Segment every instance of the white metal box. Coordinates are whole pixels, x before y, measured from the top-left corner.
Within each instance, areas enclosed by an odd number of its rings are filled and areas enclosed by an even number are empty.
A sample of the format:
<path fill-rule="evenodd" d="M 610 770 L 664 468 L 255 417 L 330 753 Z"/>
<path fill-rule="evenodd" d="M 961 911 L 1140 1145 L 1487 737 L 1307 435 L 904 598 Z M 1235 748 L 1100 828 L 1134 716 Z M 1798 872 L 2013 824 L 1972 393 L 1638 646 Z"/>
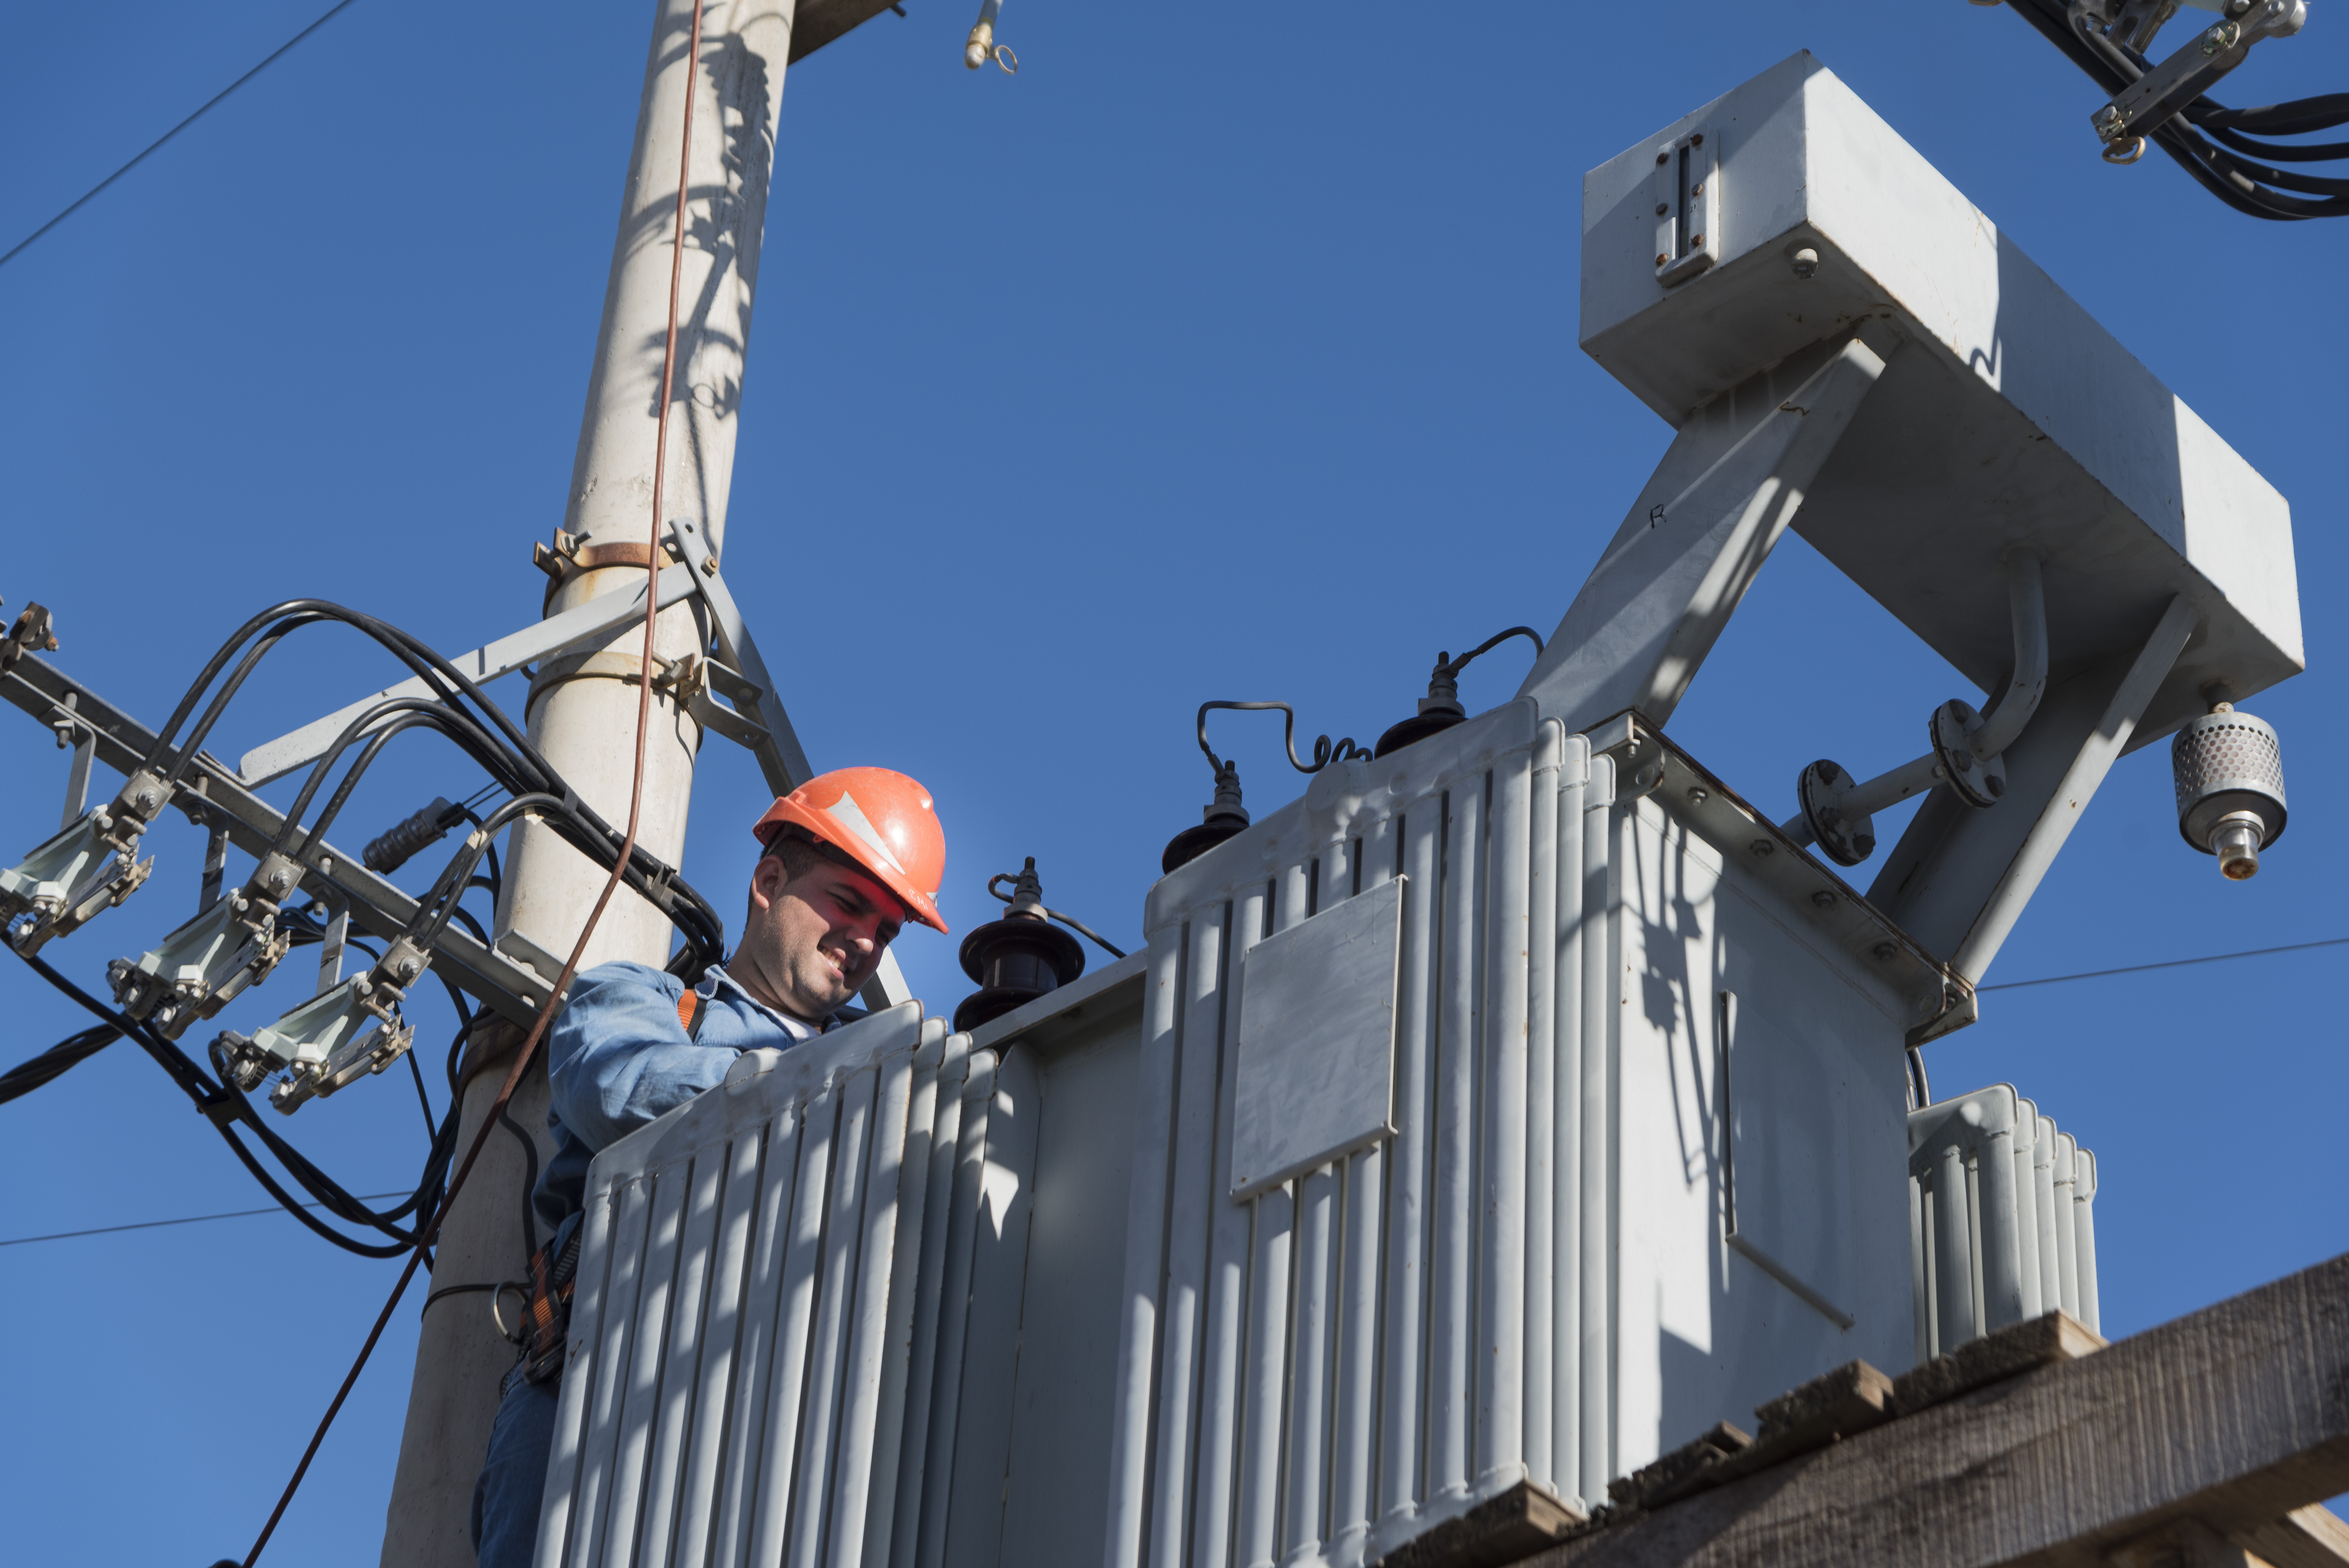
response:
<path fill-rule="evenodd" d="M 2009 656 L 2000 552 L 2026 542 L 2044 559 L 2053 666 L 2058 676 L 2139 644 L 2173 594 L 2186 593 L 2207 619 L 2132 738 L 2140 746 L 2202 710 L 2200 687 L 2223 677 L 2246 696 L 2300 670 L 2303 661 L 2288 505 L 2271 485 L 1831 72 L 1803 52 L 1665 128 L 1588 173 L 1584 184 L 1580 342 L 1588 353 L 1674 427 L 1742 382 L 1816 342 L 1859 331 L 1889 363 L 1796 515 L 1794 528 L 1977 685 L 1993 690 Z M 1658 185 L 1698 136 L 1710 168 L 1705 266 L 1659 266 L 1659 211 L 1677 193 Z M 1817 257 L 1806 276 L 1794 259 L 1806 249 Z"/>

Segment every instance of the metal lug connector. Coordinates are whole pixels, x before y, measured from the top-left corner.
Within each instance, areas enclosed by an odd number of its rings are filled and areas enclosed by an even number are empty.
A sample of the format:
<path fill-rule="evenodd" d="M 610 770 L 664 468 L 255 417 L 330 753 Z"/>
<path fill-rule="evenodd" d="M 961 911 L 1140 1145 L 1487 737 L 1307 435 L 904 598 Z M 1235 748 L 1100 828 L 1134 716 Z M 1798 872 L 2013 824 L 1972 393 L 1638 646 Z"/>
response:
<path fill-rule="evenodd" d="M 253 907 L 255 919 L 271 919 L 301 885 L 304 867 L 289 857 L 273 851 L 261 860 L 243 891 L 243 896 Z"/>
<path fill-rule="evenodd" d="M 126 853 L 135 853 L 139 838 L 163 811 L 176 789 L 148 769 L 142 769 L 129 779 L 109 806 L 91 814 L 99 827 L 105 842 Z"/>
<path fill-rule="evenodd" d="M 364 976 L 353 983 L 364 1008 L 387 1025 L 394 1024 L 407 989 L 429 968 L 430 954 L 404 933 L 390 944 L 381 960 Z"/>

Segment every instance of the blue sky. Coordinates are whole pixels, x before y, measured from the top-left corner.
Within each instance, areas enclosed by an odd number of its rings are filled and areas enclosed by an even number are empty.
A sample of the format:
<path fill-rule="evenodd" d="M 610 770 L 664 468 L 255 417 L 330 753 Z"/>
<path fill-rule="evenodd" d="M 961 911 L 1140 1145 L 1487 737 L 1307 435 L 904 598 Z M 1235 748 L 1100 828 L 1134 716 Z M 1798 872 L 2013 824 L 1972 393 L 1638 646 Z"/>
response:
<path fill-rule="evenodd" d="M 1548 632 L 1670 433 L 1575 346 L 1579 176 L 1628 143 L 1803 46 L 1816 53 L 2292 500 L 2311 673 L 2247 705 L 2279 725 L 2299 813 L 2256 882 L 2234 887 L 2178 841 L 2160 749 L 2119 766 L 2000 959 L 1993 982 L 2344 934 L 2339 593 L 2349 580 L 2336 495 L 2345 224 L 2267 225 L 2228 212 L 2161 159 L 2115 170 L 2094 155 L 2091 85 L 2006 10 L 1692 0 L 1666 13 L 1513 4 L 1464 11 L 1368 4 L 1177 10 L 1011 0 L 1001 28 L 1025 66 L 1017 79 L 959 66 L 969 7 L 910 0 L 789 74 L 726 561 L 815 760 L 899 766 L 932 787 L 951 837 L 946 912 L 959 928 L 987 917 L 984 878 L 1036 855 L 1050 902 L 1129 944 L 1163 843 L 1206 798 L 1189 717 L 1205 697 L 1284 697 L 1309 728 L 1368 738 L 1411 710 L 1433 655 L 1521 621 Z M 364 0 L 0 273 L 0 595 L 56 609 L 65 668 L 154 721 L 226 631 L 264 603 L 310 593 L 370 609 L 453 651 L 534 619 L 543 584 L 528 552 L 561 519 L 642 70 L 650 6 L 595 0 L 451 11 Z M 128 1564 L 242 1555 L 398 1267 L 347 1258 L 273 1216 L 0 1249 L 0 1501 L 22 1561 Z M 2011 1079 L 2097 1150 L 2106 1328 L 2138 1329 L 2344 1251 L 2340 950 L 1992 995 L 1982 1024 L 1931 1050 L 1940 1092 Z M 1901 760 L 1930 705 L 1973 690 L 1797 540 L 1787 541 L 1673 722 L 1674 737 L 1752 799 L 1787 810 L 1798 767 L 1829 754 L 1864 771 Z M 12 243 L 315 16 L 322 0 L 16 7 L 0 95 L 0 248 Z M 0 1238 L 259 1206 L 258 1191 L 152 1065 L 119 1046 L 0 1113 Z M 270 1553 L 279 1563 L 374 1563 L 421 1295 L 403 1307 Z M 301 1114 L 290 1132 L 355 1191 L 404 1188 L 422 1150 L 413 1094 L 388 1079 Z M 212 748 L 228 755 L 386 683 L 387 664 L 331 630 L 258 678 Z M 685 870 L 733 918 L 762 795 L 748 757 L 717 744 L 703 764 Z M 199 840 L 163 830 L 150 888 L 48 954 L 86 985 L 193 908 Z M 44 729 L 0 712 L 0 851 L 50 831 L 65 768 Z M 2349 50 L 2322 11 L 2300 39 L 2262 46 L 2223 97 L 2255 103 L 2344 87 Z M 346 820 L 384 826 L 474 775 L 425 741 L 371 774 Z M 69 1006 L 13 962 L 0 969 L 10 1064 L 82 1026 Z M 1270 725 L 1218 731 L 1261 810 L 1295 791 Z M 947 943 L 916 932 L 900 949 L 914 986 L 944 1011 L 968 989 Z M 1472 709 L 1506 698 L 1524 662 L 1505 648 L 1463 682 Z M 274 989 L 223 1020 L 248 1029 L 285 1005 Z"/>

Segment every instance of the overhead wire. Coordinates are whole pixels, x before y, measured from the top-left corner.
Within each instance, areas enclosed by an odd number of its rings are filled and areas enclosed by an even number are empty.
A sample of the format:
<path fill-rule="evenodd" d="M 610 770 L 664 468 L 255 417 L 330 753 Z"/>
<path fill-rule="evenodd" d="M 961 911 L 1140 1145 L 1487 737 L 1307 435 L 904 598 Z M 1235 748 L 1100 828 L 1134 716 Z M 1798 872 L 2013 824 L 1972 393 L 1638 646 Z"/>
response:
<path fill-rule="evenodd" d="M 277 1213 L 282 1212 L 279 1206 L 128 1223 L 0 1240 L 0 1247 L 41 1243 Z M 401 1196 L 398 1191 L 365 1195 L 369 1201 Z M 321 1207 L 313 1202 L 304 1207 Z"/>
<path fill-rule="evenodd" d="M 2137 974 L 2247 958 L 2331 948 L 2349 944 L 2349 937 L 2344 937 L 2100 970 L 2031 979 L 1975 987 L 1977 995 L 2078 981 Z M 1933 1104 L 1921 1048 L 1913 1045 L 1907 1047 L 1908 1082 L 1911 1110 Z"/>
<path fill-rule="evenodd" d="M 2142 973 L 2260 956 L 2307 951 L 2349 944 L 2349 936 L 2223 954 L 2162 961 L 2155 963 L 2012 982 L 1977 987 L 1977 994 Z"/>
<path fill-rule="evenodd" d="M 341 0 L 243 74 L 17 243 L 0 257 L 0 265 L 5 265 L 218 105 L 348 7 L 355 0 Z"/>
<path fill-rule="evenodd" d="M 379 1315 L 244 1561 L 243 1568 L 254 1568 L 291 1501 L 432 1241 L 450 1205 L 470 1175 L 497 1118 L 502 1116 L 578 966 L 589 942 L 633 860 L 641 817 L 650 726 L 666 470 L 676 360 L 678 315 L 688 197 L 694 106 L 700 62 L 704 0 L 694 0 L 684 62 L 686 85 L 651 503 L 650 537 L 647 556 L 647 593 L 628 816 L 620 850 L 559 976 L 516 1052 L 489 1116 L 481 1126 Z"/>

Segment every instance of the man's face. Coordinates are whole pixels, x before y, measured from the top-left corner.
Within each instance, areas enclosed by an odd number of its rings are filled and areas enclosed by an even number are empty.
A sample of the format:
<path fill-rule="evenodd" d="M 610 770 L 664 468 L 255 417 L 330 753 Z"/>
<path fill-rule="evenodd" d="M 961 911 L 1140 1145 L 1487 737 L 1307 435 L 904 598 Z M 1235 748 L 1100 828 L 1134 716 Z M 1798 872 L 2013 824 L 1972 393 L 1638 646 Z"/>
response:
<path fill-rule="evenodd" d="M 731 971 L 761 999 L 803 1019 L 818 1020 L 852 1000 L 873 975 L 906 916 L 903 904 L 877 881 L 854 870 L 823 860 L 792 878 L 778 859 L 770 855 L 761 860 L 752 876 L 749 916 Z"/>

